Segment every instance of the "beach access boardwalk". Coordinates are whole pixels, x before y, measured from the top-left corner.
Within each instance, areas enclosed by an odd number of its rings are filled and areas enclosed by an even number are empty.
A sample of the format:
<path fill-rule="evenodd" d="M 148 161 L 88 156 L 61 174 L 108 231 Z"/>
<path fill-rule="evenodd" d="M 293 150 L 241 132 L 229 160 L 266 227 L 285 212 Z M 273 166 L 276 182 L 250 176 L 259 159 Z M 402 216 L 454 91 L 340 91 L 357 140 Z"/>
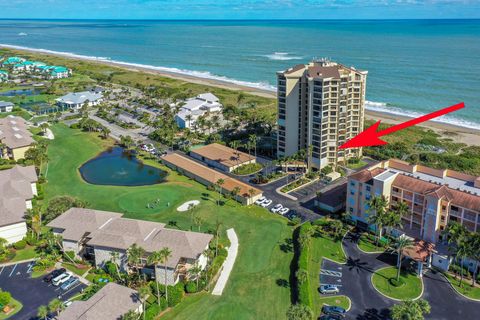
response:
<path fill-rule="evenodd" d="M 215 295 L 219 296 L 222 295 L 224 289 L 228 281 L 228 279 L 233 268 L 238 252 L 238 238 L 233 228 L 227 230 L 227 235 L 229 239 L 231 244 L 228 250 L 228 254 L 226 259 L 223 264 L 221 273 L 213 290 L 211 295 Z"/>

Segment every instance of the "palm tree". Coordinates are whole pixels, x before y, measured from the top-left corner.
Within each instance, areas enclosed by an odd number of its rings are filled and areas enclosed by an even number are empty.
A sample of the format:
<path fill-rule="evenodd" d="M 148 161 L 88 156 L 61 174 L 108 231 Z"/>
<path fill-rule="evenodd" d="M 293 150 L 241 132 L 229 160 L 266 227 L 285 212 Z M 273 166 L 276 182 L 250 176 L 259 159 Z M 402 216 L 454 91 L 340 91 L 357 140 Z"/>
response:
<path fill-rule="evenodd" d="M 251 188 L 248 190 L 249 197 L 252 198 L 255 194 L 256 193 L 255 189 Z"/>
<path fill-rule="evenodd" d="M 239 194 L 241 190 L 240 187 L 238 187 L 238 186 L 234 188 L 231 192 L 232 197 L 235 201 L 236 199 Z"/>
<path fill-rule="evenodd" d="M 369 214 L 367 220 L 369 224 L 374 224 L 376 227 L 376 231 L 378 232 L 378 236 L 376 240 L 376 244 L 378 245 L 378 241 L 382 236 L 383 227 L 385 219 L 385 215 L 387 210 L 388 204 L 387 199 L 383 196 L 376 196 L 371 199 L 368 203 L 368 207 L 367 211 Z"/>
<path fill-rule="evenodd" d="M 403 257 L 403 251 L 407 248 L 411 247 L 414 245 L 413 241 L 405 236 L 401 236 L 395 239 L 394 247 L 394 250 L 397 254 L 397 281 L 399 281 L 401 270 L 401 265 Z"/>
<path fill-rule="evenodd" d="M 103 138 L 103 139 L 107 139 L 109 134 L 111 133 L 111 130 L 104 126 L 102 126 L 101 130 L 101 134 Z"/>
<path fill-rule="evenodd" d="M 60 299 L 56 298 L 52 300 L 51 300 L 49 304 L 48 303 L 48 308 L 50 312 L 55 312 L 57 315 L 58 316 L 60 312 L 61 311 L 63 310 L 65 306 L 63 302 Z"/>
<path fill-rule="evenodd" d="M 138 320 L 139 317 L 138 313 L 134 310 L 129 310 L 128 312 L 121 316 L 121 320 Z"/>
<path fill-rule="evenodd" d="M 254 154 L 256 158 L 257 155 L 257 141 L 258 139 L 256 135 L 254 134 L 250 134 L 249 137 L 249 141 L 254 148 Z"/>
<path fill-rule="evenodd" d="M 200 274 L 202 271 L 201 267 L 196 263 L 188 270 L 189 276 L 196 280 L 196 283 L 197 289 L 198 291 L 198 286 L 200 275 Z"/>
<path fill-rule="evenodd" d="M 456 244 L 456 252 L 457 256 L 461 258 L 460 261 L 461 265 L 460 270 L 460 277 L 459 286 L 462 287 L 463 285 L 464 271 L 463 273 L 464 259 L 472 254 L 472 249 L 468 240 L 468 233 L 463 233 L 459 238 Z"/>
<path fill-rule="evenodd" d="M 403 301 L 399 304 L 394 305 L 391 309 L 391 316 L 392 320 L 419 320 L 424 319 L 424 315 L 430 313 L 431 307 L 427 301 L 423 299 L 419 299 L 414 301 L 408 300 Z"/>
<path fill-rule="evenodd" d="M 114 264 L 118 278 L 120 281 L 121 277 L 119 270 L 119 267 L 117 263 L 118 260 L 119 262 L 120 256 L 119 252 L 115 251 L 110 251 L 110 261 Z"/>
<path fill-rule="evenodd" d="M 201 225 L 203 224 L 204 220 L 203 218 L 198 215 L 195 215 L 194 218 L 194 224 L 198 227 L 198 231 L 200 231 Z"/>
<path fill-rule="evenodd" d="M 218 245 L 219 235 L 220 229 L 223 224 L 218 220 L 217 219 L 215 226 L 215 236 L 216 240 L 215 251 L 215 257 L 217 256 L 218 252 Z"/>
<path fill-rule="evenodd" d="M 39 307 L 37 311 L 37 317 L 39 318 L 43 318 L 45 320 L 47 319 L 49 312 L 48 307 L 44 305 L 43 305 Z"/>
<path fill-rule="evenodd" d="M 215 184 L 216 188 L 217 186 L 217 190 L 219 193 L 219 198 L 217 202 L 217 205 L 221 204 L 220 203 L 222 192 L 222 186 L 224 185 L 225 181 L 224 179 L 218 179 L 216 183 Z"/>
<path fill-rule="evenodd" d="M 157 265 L 163 261 L 163 253 L 160 251 L 153 251 L 149 256 L 147 260 L 148 262 L 148 264 L 150 264 L 154 266 L 155 273 L 156 273 Z M 157 301 L 159 307 L 160 305 L 160 295 L 158 283 L 158 279 L 155 279 L 157 295 Z"/>
<path fill-rule="evenodd" d="M 469 244 L 471 249 L 471 253 L 470 257 L 474 259 L 475 261 L 475 267 L 473 272 L 472 281 L 472 286 L 475 286 L 476 277 L 477 277 L 478 266 L 480 259 L 480 233 L 476 232 L 477 233 L 471 233 L 469 239 Z"/>
<path fill-rule="evenodd" d="M 139 297 L 142 302 L 143 310 L 143 319 L 145 320 L 145 306 L 147 298 L 151 295 L 151 290 L 149 285 L 145 285 L 138 288 L 138 293 Z"/>
<path fill-rule="evenodd" d="M 171 256 L 172 251 L 169 248 L 165 247 L 164 248 L 160 250 L 160 252 L 162 256 L 162 262 L 164 266 L 164 280 L 166 299 L 167 305 L 168 307 L 168 295 L 167 276 L 167 264 L 168 260 Z"/>
<path fill-rule="evenodd" d="M 240 142 L 237 140 L 235 140 L 230 142 L 230 147 L 234 149 L 235 150 L 236 158 L 237 163 L 239 159 L 239 155 L 238 148 L 240 146 Z"/>
<path fill-rule="evenodd" d="M 44 134 L 45 132 L 46 134 L 46 130 L 49 126 L 47 122 L 43 122 L 40 126 L 40 127 Z"/>
<path fill-rule="evenodd" d="M 127 261 L 130 266 L 132 266 L 138 273 L 138 267 L 142 258 L 145 256 L 145 250 L 141 247 L 134 243 L 127 250 Z"/>
<path fill-rule="evenodd" d="M 463 235 L 467 233 L 467 232 L 466 228 L 462 225 L 458 223 L 454 222 L 449 222 L 443 233 L 445 237 L 446 235 L 449 253 L 455 255 L 455 262 L 457 259 L 457 254 L 458 244 Z"/>

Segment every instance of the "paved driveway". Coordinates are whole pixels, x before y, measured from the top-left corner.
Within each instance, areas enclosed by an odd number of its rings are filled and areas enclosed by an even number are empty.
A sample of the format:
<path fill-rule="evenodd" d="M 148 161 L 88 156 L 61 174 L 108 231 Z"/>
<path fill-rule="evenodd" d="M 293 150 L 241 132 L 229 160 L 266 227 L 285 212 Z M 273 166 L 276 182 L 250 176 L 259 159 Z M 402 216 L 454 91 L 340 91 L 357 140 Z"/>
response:
<path fill-rule="evenodd" d="M 14 316 L 8 319 L 19 319 L 23 320 L 32 319 L 36 319 L 37 310 L 40 305 L 48 305 L 51 300 L 60 296 L 60 299 L 64 301 L 77 294 L 86 286 L 83 284 L 79 283 L 66 292 L 59 288 L 46 283 L 42 281 L 42 277 L 34 279 L 30 278 L 31 263 L 26 263 L 18 264 L 4 267 L 0 267 L 0 288 L 11 293 L 14 298 L 20 301 L 23 305 L 22 310 Z"/>
<path fill-rule="evenodd" d="M 391 265 L 395 265 L 395 256 L 391 254 L 367 254 L 360 251 L 357 246 L 358 235 L 349 233 L 343 240 L 343 247 L 348 257 L 347 263 L 343 265 L 324 259 L 322 263 L 322 270 L 319 276 L 319 283 L 324 284 L 336 284 L 340 286 L 340 294 L 346 295 L 353 301 L 347 319 L 365 320 L 369 319 L 376 320 L 389 318 L 389 308 L 397 302 L 389 299 L 378 293 L 373 287 L 370 280 L 373 272 L 380 268 Z M 454 292 L 447 281 L 439 274 L 429 270 L 423 277 L 425 290 L 422 297 L 428 301 L 432 308 L 431 313 L 425 319 L 445 320 L 462 319 L 466 320 L 478 318 L 480 303 L 468 300 Z"/>

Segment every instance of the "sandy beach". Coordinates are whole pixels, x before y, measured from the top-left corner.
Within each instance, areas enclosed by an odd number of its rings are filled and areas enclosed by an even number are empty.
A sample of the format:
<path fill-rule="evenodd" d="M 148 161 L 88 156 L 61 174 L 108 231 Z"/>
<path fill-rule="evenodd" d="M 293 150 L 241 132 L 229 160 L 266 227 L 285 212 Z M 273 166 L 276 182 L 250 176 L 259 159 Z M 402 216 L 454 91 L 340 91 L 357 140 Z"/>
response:
<path fill-rule="evenodd" d="M 11 46 L 0 45 L 2 48 L 25 51 L 53 56 L 59 56 L 74 60 L 81 60 L 123 68 L 132 71 L 141 72 L 158 75 L 178 80 L 204 85 L 217 87 L 230 90 L 236 90 L 263 97 L 276 99 L 276 92 L 272 91 L 235 84 L 230 82 L 213 79 L 203 78 L 177 73 L 162 71 L 146 67 L 136 66 L 126 63 L 116 62 L 105 60 L 101 60 L 79 56 L 74 56 L 64 53 L 46 52 L 42 50 L 19 48 Z M 446 138 L 450 138 L 456 141 L 471 145 L 476 145 L 480 146 L 480 129 L 474 129 L 433 121 L 428 121 L 418 126 L 425 127 L 435 131 L 437 133 Z M 366 110 L 365 119 L 375 120 L 379 120 L 383 123 L 396 124 L 410 120 L 412 117 L 403 116 L 370 110 Z"/>

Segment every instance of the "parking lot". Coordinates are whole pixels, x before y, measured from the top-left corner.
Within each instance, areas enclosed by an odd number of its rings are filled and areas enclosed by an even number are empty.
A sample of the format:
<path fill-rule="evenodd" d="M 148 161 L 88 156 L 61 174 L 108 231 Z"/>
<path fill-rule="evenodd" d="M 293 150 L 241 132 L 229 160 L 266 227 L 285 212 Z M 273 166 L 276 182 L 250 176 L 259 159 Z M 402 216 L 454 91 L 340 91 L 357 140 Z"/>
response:
<path fill-rule="evenodd" d="M 26 263 L 17 264 L 8 266 L 0 267 L 0 288 L 11 293 L 14 298 L 20 301 L 23 305 L 22 310 L 9 319 L 37 319 L 37 310 L 39 306 L 48 304 L 53 298 L 59 298 L 64 301 L 78 294 L 78 293 L 87 286 L 79 282 L 67 291 L 63 291 L 60 287 L 56 287 L 50 284 L 43 282 L 42 277 L 34 279 L 30 277 L 32 270 L 33 263 L 26 262 Z"/>

